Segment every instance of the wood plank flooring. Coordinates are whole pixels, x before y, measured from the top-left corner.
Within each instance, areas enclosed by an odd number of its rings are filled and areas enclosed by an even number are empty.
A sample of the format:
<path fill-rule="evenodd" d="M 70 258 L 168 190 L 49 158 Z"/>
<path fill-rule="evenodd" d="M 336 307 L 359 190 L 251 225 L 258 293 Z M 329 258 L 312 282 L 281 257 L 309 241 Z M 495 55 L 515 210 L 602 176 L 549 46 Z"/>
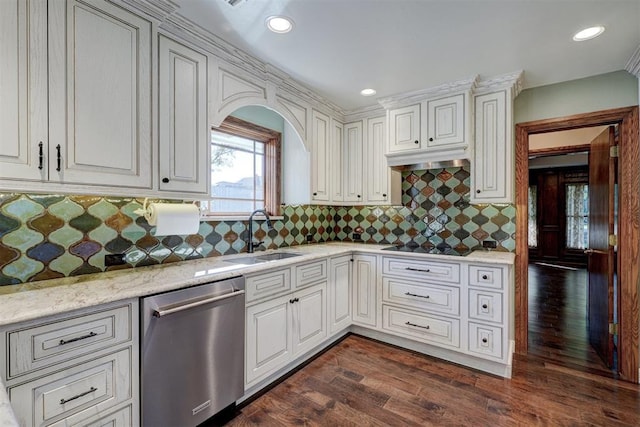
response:
<path fill-rule="evenodd" d="M 355 335 L 351 335 L 261 396 L 237 410 L 235 417 L 226 426 L 299 426 L 528 426 L 532 425 L 561 426 L 601 425 L 611 426 L 640 425 L 640 390 L 638 386 L 602 376 L 576 371 L 535 358 L 517 357 L 514 362 L 513 379 L 504 379 Z"/>
<path fill-rule="evenodd" d="M 589 343 L 587 316 L 587 296 L 588 290 L 586 269 L 571 270 L 532 263 L 529 267 L 529 311 L 528 315 L 529 333 L 529 355 L 537 356 L 569 368 L 615 377 L 615 373 L 607 368 Z"/>

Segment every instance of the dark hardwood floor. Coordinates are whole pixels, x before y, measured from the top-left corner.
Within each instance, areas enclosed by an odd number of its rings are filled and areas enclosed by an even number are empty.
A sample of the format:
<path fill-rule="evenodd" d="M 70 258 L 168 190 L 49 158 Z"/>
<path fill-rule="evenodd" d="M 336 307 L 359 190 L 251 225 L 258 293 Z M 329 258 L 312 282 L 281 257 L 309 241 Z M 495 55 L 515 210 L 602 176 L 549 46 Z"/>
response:
<path fill-rule="evenodd" d="M 294 425 L 325 426 L 514 426 L 544 425 L 549 426 L 640 426 L 640 390 L 638 386 L 610 378 L 565 368 L 556 364 L 550 364 L 537 357 L 515 357 L 512 379 L 504 379 L 358 336 L 351 335 L 273 388 L 237 411 L 237 415 L 226 426 L 290 426 Z"/>
<path fill-rule="evenodd" d="M 529 355 L 540 357 L 562 366 L 608 376 L 614 376 L 613 372 L 606 367 L 589 343 L 587 317 L 587 274 L 586 269 L 573 270 L 532 263 L 529 268 Z"/>

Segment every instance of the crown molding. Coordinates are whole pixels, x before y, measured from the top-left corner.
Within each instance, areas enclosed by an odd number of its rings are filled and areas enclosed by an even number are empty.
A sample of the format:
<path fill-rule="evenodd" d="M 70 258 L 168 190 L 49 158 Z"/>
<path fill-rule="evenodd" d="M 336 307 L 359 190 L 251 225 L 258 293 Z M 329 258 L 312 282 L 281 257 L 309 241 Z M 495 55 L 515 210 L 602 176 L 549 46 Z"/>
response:
<path fill-rule="evenodd" d="M 478 81 L 473 94 L 482 94 L 504 89 L 512 89 L 512 97 L 515 98 L 522 90 L 524 72 L 521 70 L 504 74 L 487 79 Z"/>
<path fill-rule="evenodd" d="M 356 109 L 347 111 L 344 112 L 344 123 L 348 123 L 370 118 L 385 116 L 387 111 L 379 104 L 373 105 Z"/>
<path fill-rule="evenodd" d="M 478 76 L 446 83 L 440 85 L 425 89 L 398 94 L 388 97 L 379 99 L 378 101 L 385 109 L 401 107 L 417 103 L 426 99 L 456 93 L 473 90 L 477 82 Z"/>
<path fill-rule="evenodd" d="M 639 78 L 640 78 L 640 44 L 628 61 L 625 67 L 625 70 Z"/>
<path fill-rule="evenodd" d="M 138 10 L 146 14 L 156 20 L 162 22 L 169 16 L 174 13 L 179 9 L 178 5 L 169 0 L 120 0 L 121 2 Z"/>

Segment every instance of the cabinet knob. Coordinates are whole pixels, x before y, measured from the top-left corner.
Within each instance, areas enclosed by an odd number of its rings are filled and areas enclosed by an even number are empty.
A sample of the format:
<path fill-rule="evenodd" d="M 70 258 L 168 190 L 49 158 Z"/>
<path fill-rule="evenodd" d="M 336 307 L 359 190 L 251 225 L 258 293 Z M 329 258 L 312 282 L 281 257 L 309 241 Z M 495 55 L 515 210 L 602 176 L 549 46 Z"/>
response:
<path fill-rule="evenodd" d="M 488 341 L 487 338 L 482 338 L 482 342 L 485 343 L 489 342 Z"/>
<path fill-rule="evenodd" d="M 361 198 L 361 194 L 360 196 L 358 193 L 357 198 Z"/>
<path fill-rule="evenodd" d="M 430 142 L 434 141 L 434 139 L 435 138 L 431 137 L 429 139 Z"/>
<path fill-rule="evenodd" d="M 488 305 L 487 304 L 483 304 L 482 307 L 483 309 L 487 309 L 488 307 Z"/>
<path fill-rule="evenodd" d="M 313 196 L 317 196 L 317 192 L 315 192 L 314 191 Z"/>
<path fill-rule="evenodd" d="M 476 191 L 477 194 L 481 193 L 481 191 L 482 190 L 478 189 Z"/>
<path fill-rule="evenodd" d="M 385 199 L 387 196 L 387 194 L 382 194 L 382 195 Z"/>
<path fill-rule="evenodd" d="M 486 275 L 482 275 L 482 279 L 485 280 L 489 279 L 488 278 L 488 276 Z"/>
<path fill-rule="evenodd" d="M 416 145 L 419 144 L 419 140 L 415 140 L 414 142 Z"/>
<path fill-rule="evenodd" d="M 170 182 L 169 178 L 165 177 L 163 179 L 162 177 L 162 182 L 164 183 L 168 183 Z"/>

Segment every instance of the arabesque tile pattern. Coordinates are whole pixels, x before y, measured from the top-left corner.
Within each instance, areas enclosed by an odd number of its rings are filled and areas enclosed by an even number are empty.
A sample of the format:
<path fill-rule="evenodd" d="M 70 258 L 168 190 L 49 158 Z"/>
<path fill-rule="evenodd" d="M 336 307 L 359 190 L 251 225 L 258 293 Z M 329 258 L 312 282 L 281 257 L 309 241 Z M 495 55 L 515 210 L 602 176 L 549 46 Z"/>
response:
<path fill-rule="evenodd" d="M 126 268 L 246 252 L 247 221 L 202 221 L 198 234 L 186 236 L 154 236 L 153 229 L 135 210 L 141 208 L 142 200 L 131 198 L 0 193 L 0 286 L 39 280 L 99 272 L 116 268 Z M 263 220 L 255 223 L 255 239 L 263 241 L 266 248 L 274 248 L 306 244 L 306 235 L 311 234 L 314 242 L 349 241 L 356 227 L 363 227 L 362 240 L 372 243 L 429 243 L 461 249 L 481 247 L 481 241 L 487 238 L 498 241 L 498 250 L 515 251 L 515 209 L 514 205 L 469 205 L 469 172 L 464 168 L 406 172 L 403 177 L 403 207 L 375 206 L 342 207 L 301 205 L 281 207 L 283 220 L 273 221 L 274 230 L 268 230 Z M 106 268 L 104 264 L 104 255 L 126 253 L 126 265 Z"/>

